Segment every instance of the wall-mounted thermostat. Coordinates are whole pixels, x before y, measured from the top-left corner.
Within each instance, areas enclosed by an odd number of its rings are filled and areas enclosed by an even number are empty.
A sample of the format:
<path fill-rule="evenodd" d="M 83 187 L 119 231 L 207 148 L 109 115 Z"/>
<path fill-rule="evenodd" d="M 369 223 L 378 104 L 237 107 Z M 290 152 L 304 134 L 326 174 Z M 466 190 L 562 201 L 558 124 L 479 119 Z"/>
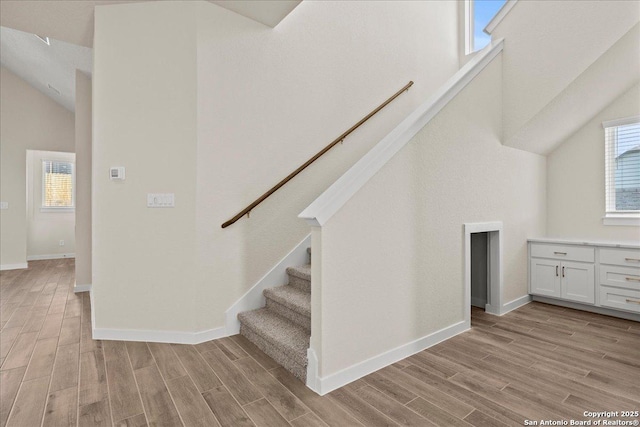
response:
<path fill-rule="evenodd" d="M 112 180 L 124 180 L 125 178 L 125 168 L 123 167 L 111 167 L 109 172 L 111 181 Z"/>

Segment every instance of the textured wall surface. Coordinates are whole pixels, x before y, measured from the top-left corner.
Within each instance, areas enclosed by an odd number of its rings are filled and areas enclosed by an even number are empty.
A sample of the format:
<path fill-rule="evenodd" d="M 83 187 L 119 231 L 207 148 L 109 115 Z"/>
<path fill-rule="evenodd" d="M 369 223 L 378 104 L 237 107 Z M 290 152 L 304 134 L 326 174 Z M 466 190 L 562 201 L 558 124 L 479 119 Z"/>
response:
<path fill-rule="evenodd" d="M 76 107 L 75 128 L 76 176 L 76 258 L 75 263 L 76 285 L 88 285 L 92 283 L 91 256 L 92 235 L 91 222 L 91 205 L 92 201 L 91 192 L 91 163 L 92 119 L 91 115 L 92 107 L 92 99 L 91 95 L 92 89 L 91 78 L 80 71 L 76 71 Z"/>
<path fill-rule="evenodd" d="M 95 327 L 171 331 L 194 331 L 195 209 L 196 111 L 197 105 L 195 4 L 190 2 L 154 2 L 143 4 L 129 4 L 97 7 L 94 45 L 93 108 L 93 287 Z M 175 193 L 175 208 L 147 208 L 147 193 Z M 109 170 L 113 165 L 126 167 L 126 180 L 110 181 Z"/>
<path fill-rule="evenodd" d="M 201 288 L 199 301 L 202 327 L 222 324 L 224 311 L 310 232 L 309 227 L 296 216 L 314 199 L 457 70 L 456 4 L 452 2 L 366 2 L 303 2 L 273 30 L 211 4 L 201 3 L 198 14 L 198 257 Z M 253 211 L 250 219 L 244 218 L 223 231 L 219 226 L 258 197 L 406 84 L 413 79 L 414 86 L 310 167 Z"/>
<path fill-rule="evenodd" d="M 74 152 L 74 117 L 72 113 L 35 89 L 2 66 L 0 78 L 0 147 L 0 199 L 9 203 L 9 209 L 0 210 L 0 264 L 4 266 L 26 263 L 27 249 L 26 154 L 27 149 L 70 152 Z"/>
<path fill-rule="evenodd" d="M 527 237 L 545 232 L 545 157 L 506 147 L 501 144 L 501 56 L 499 56 L 455 98 L 322 227 L 322 260 L 321 271 L 322 306 L 313 305 L 312 311 L 321 310 L 322 349 L 321 376 L 325 376 L 459 322 L 464 319 L 464 223 L 503 221 L 503 261 L 504 283 L 502 302 L 506 303 L 527 294 Z"/>
<path fill-rule="evenodd" d="M 549 236 L 583 239 L 597 239 L 631 241 L 637 244 L 640 239 L 640 227 L 624 226 L 604 226 L 602 220 L 605 214 L 605 168 L 604 159 L 605 151 L 604 144 L 605 136 L 602 123 L 606 121 L 640 115 L 640 85 L 636 85 L 590 120 L 587 124 L 561 144 L 556 150 L 549 154 L 547 176 L 548 187 L 547 200 L 547 223 Z"/>

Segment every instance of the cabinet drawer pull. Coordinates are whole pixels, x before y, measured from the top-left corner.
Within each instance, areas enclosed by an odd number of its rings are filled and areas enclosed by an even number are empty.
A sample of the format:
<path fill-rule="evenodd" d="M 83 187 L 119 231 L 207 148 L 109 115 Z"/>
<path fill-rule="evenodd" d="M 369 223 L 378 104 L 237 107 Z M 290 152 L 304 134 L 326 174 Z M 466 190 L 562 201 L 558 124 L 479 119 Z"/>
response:
<path fill-rule="evenodd" d="M 640 259 L 636 258 L 625 258 L 625 261 L 636 262 L 640 262 Z"/>
<path fill-rule="evenodd" d="M 631 281 L 640 282 L 640 278 L 626 277 L 626 281 Z"/>
<path fill-rule="evenodd" d="M 567 255 L 567 253 L 565 252 L 554 252 L 555 255 Z"/>
<path fill-rule="evenodd" d="M 627 299 L 626 300 L 627 303 L 632 303 L 640 305 L 640 301 L 637 300 Z"/>

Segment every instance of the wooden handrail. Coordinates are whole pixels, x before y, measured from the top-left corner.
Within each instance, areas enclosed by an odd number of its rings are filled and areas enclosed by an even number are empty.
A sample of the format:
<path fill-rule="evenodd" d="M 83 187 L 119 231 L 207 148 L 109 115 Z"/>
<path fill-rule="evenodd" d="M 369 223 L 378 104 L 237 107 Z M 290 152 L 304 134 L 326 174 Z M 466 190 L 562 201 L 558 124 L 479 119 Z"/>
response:
<path fill-rule="evenodd" d="M 337 144 L 341 142 L 350 134 L 401 94 L 409 89 L 413 84 L 412 80 L 402 88 L 349 129 L 342 134 L 319 152 L 274 186 L 232 218 L 221 225 L 223 229 L 233 224 L 245 215 L 248 215 L 254 208 L 279 189 Z"/>

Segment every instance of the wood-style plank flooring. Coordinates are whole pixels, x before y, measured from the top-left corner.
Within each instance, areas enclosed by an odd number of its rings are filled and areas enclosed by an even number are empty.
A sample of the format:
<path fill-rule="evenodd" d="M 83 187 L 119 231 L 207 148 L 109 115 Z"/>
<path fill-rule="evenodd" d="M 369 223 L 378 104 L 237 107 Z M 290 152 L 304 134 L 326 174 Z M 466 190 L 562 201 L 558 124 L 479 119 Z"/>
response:
<path fill-rule="evenodd" d="M 583 411 L 640 410 L 640 323 L 536 303 L 530 304 L 500 318 L 473 309 L 472 330 L 381 370 L 320 398 L 240 335 L 192 346 L 166 344 L 91 340 L 89 293 L 73 294 L 74 260 L 30 261 L 30 269 L 0 272 L 0 426 L 215 426 L 471 426 L 522 426 L 525 419 L 542 420 L 584 419 Z"/>

